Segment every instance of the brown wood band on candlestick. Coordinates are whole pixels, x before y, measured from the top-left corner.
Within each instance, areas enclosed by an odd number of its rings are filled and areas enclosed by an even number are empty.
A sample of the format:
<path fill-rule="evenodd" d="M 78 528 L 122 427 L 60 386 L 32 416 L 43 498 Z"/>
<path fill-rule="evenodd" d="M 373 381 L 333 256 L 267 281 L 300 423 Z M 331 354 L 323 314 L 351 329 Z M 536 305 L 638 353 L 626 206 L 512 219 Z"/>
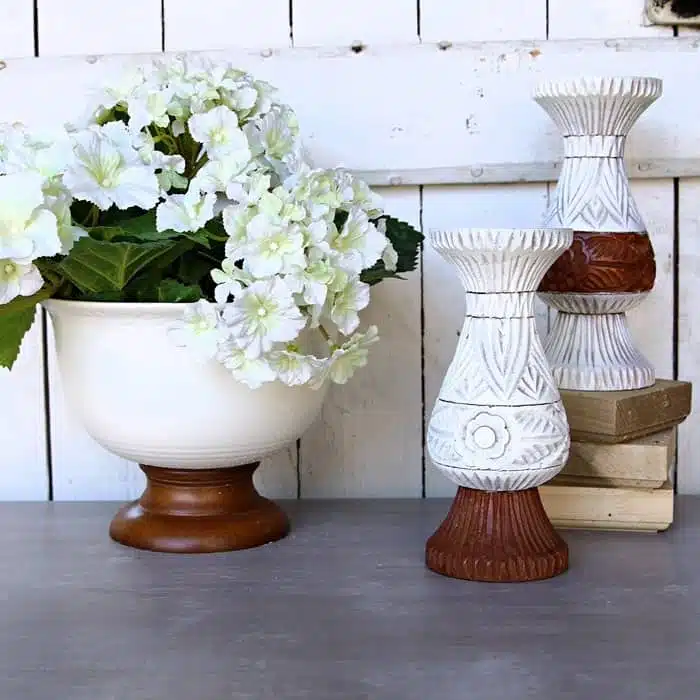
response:
<path fill-rule="evenodd" d="M 526 582 L 550 578 L 566 572 L 569 563 L 568 546 L 553 527 L 545 511 L 537 488 L 514 491 L 490 492 L 460 487 L 445 520 L 426 543 L 426 564 L 431 570 L 449 577 L 486 582 Z"/>
<path fill-rule="evenodd" d="M 560 256 L 544 277 L 539 287 L 539 292 L 560 293 L 624 293 L 647 292 L 653 288 L 656 274 L 655 257 L 649 234 L 630 233 L 574 231 L 574 240 L 571 247 Z"/>
<path fill-rule="evenodd" d="M 140 549 L 162 552 L 181 553 L 205 553 L 238 550 L 255 547 L 281 539 L 288 534 L 290 527 L 288 517 L 276 504 L 260 495 L 254 486 L 253 475 L 260 463 L 256 463 L 225 469 L 172 469 L 140 465 L 147 478 L 146 488 L 139 499 L 123 507 L 115 516 L 110 525 L 110 536 L 119 543 Z"/>

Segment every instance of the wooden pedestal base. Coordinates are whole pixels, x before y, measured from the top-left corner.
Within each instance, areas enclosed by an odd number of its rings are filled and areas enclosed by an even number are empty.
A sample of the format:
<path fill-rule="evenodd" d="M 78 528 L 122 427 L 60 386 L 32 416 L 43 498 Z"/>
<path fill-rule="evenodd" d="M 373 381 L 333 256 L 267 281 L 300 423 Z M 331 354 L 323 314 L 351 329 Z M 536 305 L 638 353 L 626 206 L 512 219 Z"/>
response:
<path fill-rule="evenodd" d="M 109 533 L 116 542 L 135 548 L 162 552 L 183 553 L 202 553 L 227 551 L 251 548 L 282 539 L 289 531 L 289 519 L 278 506 L 258 493 L 253 483 L 253 474 L 259 463 L 255 463 L 234 468 L 203 470 L 187 470 L 163 468 L 140 465 L 147 478 L 147 486 L 142 496 L 136 501 L 123 507 L 112 520 Z"/>
<path fill-rule="evenodd" d="M 523 582 L 550 578 L 565 572 L 568 567 L 568 546 L 554 529 L 544 509 L 537 488 L 508 492 L 487 492 L 460 487 L 447 516 L 439 528 L 428 540 L 426 546 L 426 564 L 431 570 L 449 577 L 478 581 L 501 582 Z"/>

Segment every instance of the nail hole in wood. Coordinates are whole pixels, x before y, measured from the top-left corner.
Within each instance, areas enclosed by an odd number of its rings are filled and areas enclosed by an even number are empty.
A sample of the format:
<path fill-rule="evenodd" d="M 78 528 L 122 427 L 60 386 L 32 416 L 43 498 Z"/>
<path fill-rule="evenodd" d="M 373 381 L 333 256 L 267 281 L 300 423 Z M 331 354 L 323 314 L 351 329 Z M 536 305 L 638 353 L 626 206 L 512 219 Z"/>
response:
<path fill-rule="evenodd" d="M 353 41 L 350 47 L 353 52 L 357 54 L 361 53 L 366 47 L 361 41 Z"/>
<path fill-rule="evenodd" d="M 443 41 L 438 42 L 437 46 L 439 50 L 444 51 L 449 50 L 452 46 L 452 42 L 443 40 Z"/>
<path fill-rule="evenodd" d="M 4 60 L 0 60 L 0 70 L 4 70 L 7 66 L 6 62 Z"/>

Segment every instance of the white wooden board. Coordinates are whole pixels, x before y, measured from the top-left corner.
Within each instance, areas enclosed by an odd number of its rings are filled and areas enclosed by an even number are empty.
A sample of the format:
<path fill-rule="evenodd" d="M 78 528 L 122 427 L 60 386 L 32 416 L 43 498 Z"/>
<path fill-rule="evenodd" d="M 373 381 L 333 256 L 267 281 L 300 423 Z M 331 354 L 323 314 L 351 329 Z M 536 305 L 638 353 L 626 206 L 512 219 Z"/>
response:
<path fill-rule="evenodd" d="M 141 52 L 160 51 L 162 44 L 162 27 L 161 0 L 120 0 L 116 2 L 97 2 L 93 0 L 37 0 L 39 55 L 44 56 L 53 56 L 95 54 L 123 54 Z M 61 90 L 71 78 L 65 75 L 56 87 Z"/>
<path fill-rule="evenodd" d="M 529 39 L 546 39 L 546 30 L 547 0 L 535 0 L 531 3 L 520 0 L 492 0 L 488 2 L 475 2 L 448 0 L 422 0 L 420 8 L 420 24 L 421 38 L 423 42 L 497 41 Z"/>
<path fill-rule="evenodd" d="M 244 0 L 163 0 L 165 49 L 169 51 L 187 51 L 243 47 L 263 49 L 290 45 L 290 0 L 264 0 L 260 2 Z"/>
<path fill-rule="evenodd" d="M 597 72 L 657 75 L 665 79 L 665 94 L 635 126 L 629 139 L 628 156 L 635 176 L 662 177 L 700 172 L 700 136 L 687 85 L 693 85 L 700 68 L 700 47 L 693 39 L 655 39 L 639 40 L 555 41 L 526 44 L 467 44 L 442 52 L 434 46 L 371 47 L 358 55 L 347 49 L 279 49 L 266 59 L 257 52 L 226 51 L 236 63 L 279 86 L 283 97 L 296 106 L 310 150 L 318 165 L 342 165 L 363 172 L 374 171 L 373 182 L 395 184 L 449 182 L 479 182 L 553 179 L 562 150 L 561 139 L 550 119 L 530 98 L 534 84 L 545 77 Z M 30 123 L 55 124 L 74 117 L 86 88 L 103 81 L 130 60 L 125 57 L 10 60 L 0 74 L 0 120 L 24 120 Z M 411 75 L 410 88 L 396 77 Z"/>
<path fill-rule="evenodd" d="M 30 56 L 34 56 L 34 32 L 33 3 L 28 0 L 0 0 L 0 59 Z"/>
<path fill-rule="evenodd" d="M 679 283 L 678 314 L 678 379 L 694 382 L 693 393 L 693 411 L 679 429 L 677 482 L 679 493 L 700 493 L 700 462 L 697 457 L 700 452 L 700 400 L 698 390 L 700 385 L 700 178 L 679 181 L 679 248 L 678 265 Z"/>
<path fill-rule="evenodd" d="M 301 497 L 354 497 L 370 495 L 380 497 L 420 497 L 422 481 L 422 441 L 420 286 L 420 270 L 406 275 L 406 280 L 385 280 L 373 289 L 371 305 L 361 317 L 363 326 L 374 323 L 379 328 L 380 342 L 371 349 L 368 365 L 360 369 L 348 385 L 331 387 L 319 421 L 301 440 Z M 419 227 L 419 188 L 397 188 L 390 191 L 381 191 L 386 212 Z"/>
<path fill-rule="evenodd" d="M 44 500 L 48 497 L 49 487 L 47 453 L 46 419 L 44 397 L 43 318 L 40 312 L 36 317 L 34 326 L 24 340 L 20 356 L 11 372 L 0 369 L 0 442 L 3 448 L 3 456 L 0 460 L 0 500 Z M 0 59 L 18 56 L 32 56 L 34 52 L 34 32 L 32 3 L 25 0 L 0 0 Z"/>
<path fill-rule="evenodd" d="M 433 188 L 426 187 L 423 191 L 423 225 L 427 238 L 431 229 L 470 227 L 532 227 L 540 225 L 547 206 L 547 186 L 539 184 L 473 186 L 466 188 L 443 187 Z M 426 425 L 431 413 L 446 371 L 453 357 L 464 318 L 464 293 L 453 268 L 437 254 L 427 239 L 424 257 L 424 366 Z M 426 453 L 426 496 L 450 496 L 457 488 L 434 468 Z"/>
<path fill-rule="evenodd" d="M 354 0 L 351 6 L 337 0 L 293 0 L 293 37 L 295 46 L 348 46 L 356 42 L 364 46 L 378 44 L 407 43 L 418 36 L 417 0 Z"/>
<path fill-rule="evenodd" d="M 568 0 L 549 0 L 549 38 L 567 38 L 642 37 L 672 35 L 672 28 L 653 26 L 646 15 L 645 6 L 646 0 L 588 0 L 584 2 Z"/>

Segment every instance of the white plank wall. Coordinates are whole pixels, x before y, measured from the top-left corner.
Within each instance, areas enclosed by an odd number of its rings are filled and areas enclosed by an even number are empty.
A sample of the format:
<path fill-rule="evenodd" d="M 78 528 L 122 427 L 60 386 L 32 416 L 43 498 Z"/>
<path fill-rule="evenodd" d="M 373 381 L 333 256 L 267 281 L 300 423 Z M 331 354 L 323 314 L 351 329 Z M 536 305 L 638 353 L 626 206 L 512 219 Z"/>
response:
<path fill-rule="evenodd" d="M 332 387 L 319 421 L 301 440 L 301 470 L 300 492 L 302 497 L 353 497 L 370 493 L 380 496 L 420 496 L 422 492 L 422 430 L 420 296 L 420 276 L 416 271 L 406 279 L 383 282 L 372 293 L 372 308 L 362 316 L 363 322 L 377 324 L 382 340 L 371 351 L 369 363 L 344 387 Z M 325 0 L 293 0 L 293 33 L 295 45 L 349 45 L 357 41 L 365 45 L 376 43 L 412 43 L 418 40 L 417 7 L 415 0 L 363 0 L 353 3 L 351 13 L 344 9 L 343 22 L 338 22 L 338 4 Z M 387 212 L 420 226 L 419 189 L 414 187 L 382 191 Z"/>
<path fill-rule="evenodd" d="M 138 53 L 225 49 L 244 67 L 281 88 L 283 98 L 295 105 L 314 161 L 325 167 L 341 164 L 354 169 L 380 188 L 388 212 L 428 229 L 463 226 L 535 226 L 541 222 L 563 147 L 550 118 L 529 99 L 534 82 L 552 74 L 613 72 L 658 75 L 665 79 L 665 94 L 634 129 L 627 146 L 633 191 L 645 218 L 658 257 L 655 292 L 630 316 L 633 333 L 660 376 L 700 381 L 700 332 L 695 318 L 700 296 L 700 131 L 687 91 L 700 70 L 700 48 L 687 39 L 694 30 L 681 30 L 674 41 L 672 28 L 648 26 L 641 0 L 531 0 L 492 0 L 488 4 L 455 0 L 358 0 L 351 4 L 325 0 L 124 0 L 108 3 L 91 0 L 36 0 L 39 62 L 21 59 L 35 55 L 34 0 L 0 0 L 0 121 L 22 119 L 37 125 L 73 117 L 82 92 Z M 378 324 L 382 341 L 372 349 L 370 362 L 349 385 L 333 388 L 318 423 L 295 445 L 266 461 L 255 478 L 262 492 L 273 497 L 405 497 L 450 495 L 455 488 L 435 471 L 423 451 L 424 428 L 455 347 L 463 313 L 463 295 L 454 273 L 426 244 L 421 269 L 403 281 L 388 281 L 373 290 L 373 306 L 363 320 Z M 51 492 L 56 500 L 125 500 L 139 494 L 145 481 L 136 466 L 107 453 L 87 435 L 65 405 L 50 330 L 40 315 L 13 373 L 0 371 L 0 443 L 4 448 L 0 468 L 0 500 L 45 500 Z M 679 491 L 700 493 L 700 464 L 692 458 L 700 449 L 700 399 L 679 436 Z M 550 313 L 538 306 L 539 330 L 546 333 Z M 670 175 L 681 176 L 677 189 Z"/>
<path fill-rule="evenodd" d="M 39 311 L 33 328 L 25 339 L 20 356 L 12 372 L 0 369 L 0 444 L 2 448 L 2 457 L 0 461 L 0 500 L 45 500 L 49 493 L 46 418 L 44 395 L 44 370 L 43 347 L 44 323 L 42 315 Z M 22 0 L 0 0 L 0 59 L 34 55 L 34 30 L 32 5 Z"/>

